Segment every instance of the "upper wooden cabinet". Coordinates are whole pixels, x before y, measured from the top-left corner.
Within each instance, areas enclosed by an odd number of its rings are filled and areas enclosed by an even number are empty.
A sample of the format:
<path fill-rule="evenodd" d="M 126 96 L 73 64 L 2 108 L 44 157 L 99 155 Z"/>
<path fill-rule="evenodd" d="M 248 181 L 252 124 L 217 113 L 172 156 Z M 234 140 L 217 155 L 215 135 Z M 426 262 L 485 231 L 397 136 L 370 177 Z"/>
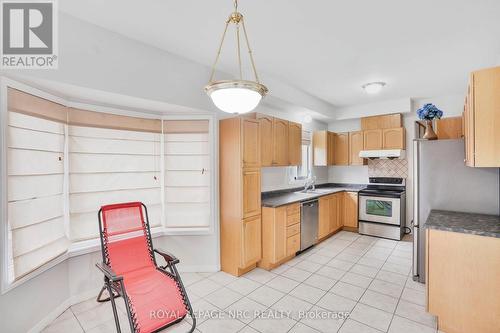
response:
<path fill-rule="evenodd" d="M 384 129 L 382 130 L 383 144 L 383 149 L 405 149 L 405 130 L 402 126 L 397 128 L 392 128 Z"/>
<path fill-rule="evenodd" d="M 313 166 L 326 166 L 331 164 L 329 158 L 329 147 L 331 146 L 329 132 L 325 130 L 323 131 L 314 131 L 312 136 L 313 154 Z"/>
<path fill-rule="evenodd" d="M 333 147 L 334 155 L 333 159 L 334 161 L 334 165 L 349 165 L 349 133 L 335 133 L 333 136 Z"/>
<path fill-rule="evenodd" d="M 300 165 L 302 162 L 302 147 L 301 149 L 302 141 L 302 125 L 294 122 L 289 122 L 288 133 L 288 151 L 289 165 Z"/>
<path fill-rule="evenodd" d="M 277 118 L 273 118 L 273 165 L 280 166 L 284 166 L 288 165 L 288 121 Z"/>
<path fill-rule="evenodd" d="M 495 67 L 474 72 L 470 75 L 467 100 L 465 107 L 464 122 L 465 120 L 466 165 L 473 167 L 500 167 L 500 67 Z"/>
<path fill-rule="evenodd" d="M 358 131 L 354 132 L 349 132 L 349 165 L 362 165 L 366 164 L 366 159 L 360 158 L 359 156 L 359 152 L 364 149 L 363 148 L 363 131 Z"/>
<path fill-rule="evenodd" d="M 242 118 L 241 122 L 242 130 L 242 153 L 243 167 L 261 167 L 261 156 L 260 149 L 261 147 L 259 129 L 259 121 L 257 120 Z"/>
<path fill-rule="evenodd" d="M 378 150 L 383 149 L 383 140 L 382 129 L 372 129 L 370 130 L 364 130 L 363 133 L 363 138 L 364 136 L 363 142 L 364 150 Z"/>
<path fill-rule="evenodd" d="M 259 120 L 260 128 L 261 152 L 261 166 L 265 167 L 266 166 L 272 166 L 273 158 L 273 117 L 261 114 L 257 114 L 257 119 Z"/>
<path fill-rule="evenodd" d="M 402 114 L 398 113 L 396 114 L 380 115 L 376 116 L 364 117 L 361 118 L 361 130 L 381 129 L 390 128 L 402 127 Z"/>
<path fill-rule="evenodd" d="M 463 117 L 449 117 L 436 120 L 435 124 L 436 126 L 436 133 L 439 140 L 444 139 L 457 139 L 463 137 Z"/>

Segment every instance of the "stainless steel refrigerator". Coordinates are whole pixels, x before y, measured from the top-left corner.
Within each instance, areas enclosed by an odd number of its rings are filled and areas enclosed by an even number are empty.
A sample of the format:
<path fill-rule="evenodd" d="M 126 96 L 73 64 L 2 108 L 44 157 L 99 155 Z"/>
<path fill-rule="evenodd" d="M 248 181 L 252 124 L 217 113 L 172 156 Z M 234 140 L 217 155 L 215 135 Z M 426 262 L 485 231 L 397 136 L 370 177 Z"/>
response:
<path fill-rule="evenodd" d="M 466 167 L 464 161 L 464 139 L 438 140 L 433 141 L 421 140 L 415 140 L 413 144 L 413 261 L 413 279 L 420 282 L 425 283 L 425 223 L 431 209 L 437 209 L 498 215 L 500 210 L 499 195 L 500 188 L 499 181 L 499 168 L 476 168 Z"/>

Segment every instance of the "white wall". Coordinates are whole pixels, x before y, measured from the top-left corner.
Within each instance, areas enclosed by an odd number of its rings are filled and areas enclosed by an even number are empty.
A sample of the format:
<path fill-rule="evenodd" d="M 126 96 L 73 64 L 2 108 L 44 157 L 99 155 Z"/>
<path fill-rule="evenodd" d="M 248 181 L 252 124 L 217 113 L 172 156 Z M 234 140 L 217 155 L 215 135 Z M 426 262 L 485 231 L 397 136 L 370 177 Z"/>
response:
<path fill-rule="evenodd" d="M 406 154 L 408 161 L 407 196 L 407 225 L 410 225 L 412 218 L 413 198 L 412 193 L 413 189 L 412 182 L 412 151 L 413 147 L 412 142 L 415 138 L 414 124 L 417 119 L 416 110 L 426 103 L 433 103 L 444 112 L 444 117 L 460 116 L 463 110 L 464 95 L 454 95 L 444 96 L 422 99 L 414 99 L 411 104 L 411 112 L 407 112 L 403 113 L 403 124 L 406 130 Z M 328 177 L 330 182 L 343 183 L 356 183 L 361 184 L 368 183 L 368 166 L 331 166 L 328 170 Z M 328 123 L 328 130 L 335 132 L 344 132 L 361 130 L 360 118 L 354 119 L 339 120 Z M 356 111 L 360 117 L 373 115 L 373 110 L 378 108 L 379 103 L 375 106 L 371 105 L 357 106 Z M 390 103 L 390 100 L 386 105 L 397 105 L 401 102 Z M 394 109 L 393 112 L 399 112 Z"/>

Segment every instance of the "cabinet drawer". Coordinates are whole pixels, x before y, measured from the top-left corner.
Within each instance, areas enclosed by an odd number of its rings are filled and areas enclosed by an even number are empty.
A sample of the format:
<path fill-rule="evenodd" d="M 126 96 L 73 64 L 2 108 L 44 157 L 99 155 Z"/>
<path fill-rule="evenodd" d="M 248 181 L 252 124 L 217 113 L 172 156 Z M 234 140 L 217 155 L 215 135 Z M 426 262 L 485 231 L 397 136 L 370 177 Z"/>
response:
<path fill-rule="evenodd" d="M 300 234 L 298 234 L 287 238 L 287 256 L 293 255 L 300 250 Z"/>
<path fill-rule="evenodd" d="M 294 215 L 291 215 L 287 216 L 287 226 L 289 226 L 300 223 L 300 214 L 298 213 Z"/>
<path fill-rule="evenodd" d="M 299 223 L 292 225 L 288 227 L 287 228 L 287 237 L 290 237 L 296 235 L 300 233 L 300 223 Z"/>
<path fill-rule="evenodd" d="M 287 214 L 288 216 L 295 215 L 300 213 L 300 204 L 297 203 L 297 204 L 288 205 L 286 209 L 287 210 Z"/>

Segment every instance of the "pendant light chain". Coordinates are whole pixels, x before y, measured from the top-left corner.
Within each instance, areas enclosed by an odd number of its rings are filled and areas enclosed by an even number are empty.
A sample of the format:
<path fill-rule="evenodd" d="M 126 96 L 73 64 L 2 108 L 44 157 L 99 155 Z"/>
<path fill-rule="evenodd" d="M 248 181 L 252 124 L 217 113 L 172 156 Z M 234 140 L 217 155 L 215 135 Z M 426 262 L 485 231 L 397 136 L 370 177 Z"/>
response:
<path fill-rule="evenodd" d="M 213 82 L 213 80 L 215 75 L 216 67 L 220 57 L 221 52 L 225 38 L 228 28 L 230 22 L 229 18 L 226 22 L 225 28 L 223 33 L 222 38 L 220 42 L 216 58 L 213 65 L 209 82 Z"/>
<path fill-rule="evenodd" d="M 237 49 L 238 62 L 239 70 L 239 77 L 241 81 L 243 79 L 242 70 L 241 54 L 240 37 L 240 28 L 238 22 L 236 25 Z"/>
<path fill-rule="evenodd" d="M 248 51 L 252 66 L 256 82 L 259 83 L 260 83 L 260 81 L 257 73 L 256 66 L 254 61 L 252 52 L 248 38 L 248 37 L 245 25 L 244 18 L 242 18 L 241 22 L 243 29 L 247 46 Z"/>

